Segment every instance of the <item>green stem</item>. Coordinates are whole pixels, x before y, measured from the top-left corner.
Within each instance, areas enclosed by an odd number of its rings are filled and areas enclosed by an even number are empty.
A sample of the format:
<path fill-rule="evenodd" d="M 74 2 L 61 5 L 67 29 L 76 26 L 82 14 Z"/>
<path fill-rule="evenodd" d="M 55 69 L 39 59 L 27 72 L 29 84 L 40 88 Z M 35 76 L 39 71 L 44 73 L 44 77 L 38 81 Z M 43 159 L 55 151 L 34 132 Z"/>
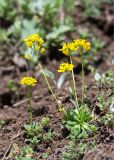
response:
<path fill-rule="evenodd" d="M 28 111 L 29 113 L 29 121 L 32 125 L 32 100 L 30 99 L 32 99 L 30 91 L 30 87 L 28 85 L 27 92 L 27 93 L 29 101 Z"/>
<path fill-rule="evenodd" d="M 85 89 L 85 83 L 84 76 L 85 76 L 84 72 L 84 68 L 83 55 L 81 53 L 81 57 L 82 69 L 82 105 L 84 103 L 84 99 Z"/>
<path fill-rule="evenodd" d="M 54 98 L 56 102 L 59 107 L 60 109 L 61 107 L 58 101 L 56 96 L 53 91 L 49 83 L 45 73 L 41 64 L 40 63 L 39 61 L 38 63 L 40 68 L 44 76 L 46 82 L 50 91 Z"/>
<path fill-rule="evenodd" d="M 77 91 L 75 82 L 74 73 L 72 69 L 72 75 L 73 85 L 75 97 L 75 99 L 78 109 L 79 107 L 77 95 Z M 70 57 L 70 63 L 73 64 L 71 56 Z"/>

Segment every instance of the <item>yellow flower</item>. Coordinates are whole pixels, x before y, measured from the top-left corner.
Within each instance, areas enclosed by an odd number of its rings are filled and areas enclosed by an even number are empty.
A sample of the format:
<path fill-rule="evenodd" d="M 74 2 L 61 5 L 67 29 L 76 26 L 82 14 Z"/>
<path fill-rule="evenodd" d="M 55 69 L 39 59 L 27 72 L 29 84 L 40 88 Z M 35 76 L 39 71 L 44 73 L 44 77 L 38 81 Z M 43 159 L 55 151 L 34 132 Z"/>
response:
<path fill-rule="evenodd" d="M 37 81 L 35 78 L 31 77 L 23 77 L 20 81 L 20 83 L 21 85 L 34 86 L 36 85 Z"/>
<path fill-rule="evenodd" d="M 41 46 L 44 42 L 44 40 L 40 37 L 38 41 Z"/>
<path fill-rule="evenodd" d="M 79 49 L 79 54 L 83 54 L 85 52 L 86 52 L 91 49 L 91 45 L 90 44 L 87 40 L 83 39 L 77 39 L 79 40 L 74 40 L 74 46 L 77 47 L 77 52 Z M 80 51 L 81 49 L 82 51 Z M 82 53 L 80 52 L 84 52 Z"/>
<path fill-rule="evenodd" d="M 40 46 L 36 44 L 35 48 L 37 52 L 38 50 L 39 52 Z"/>
<path fill-rule="evenodd" d="M 67 43 L 64 43 L 62 49 L 59 49 L 59 51 L 61 51 L 66 55 L 70 54 L 69 53 L 68 47 Z"/>
<path fill-rule="evenodd" d="M 44 40 L 37 34 L 31 34 L 33 35 L 29 35 L 26 39 L 25 37 L 24 41 L 29 48 L 32 48 L 33 44 L 36 46 L 36 45 L 41 46 L 44 42 Z"/>
<path fill-rule="evenodd" d="M 45 49 L 43 47 L 41 50 L 41 53 L 44 53 L 45 51 Z"/>
<path fill-rule="evenodd" d="M 74 66 L 75 65 L 67 63 L 64 63 L 60 64 L 58 71 L 58 72 L 62 72 L 71 71 L 73 70 Z"/>
<path fill-rule="evenodd" d="M 39 36 L 38 34 L 33 34 L 28 36 L 28 40 L 32 41 L 34 44 L 34 42 L 38 42 L 40 37 Z"/>
<path fill-rule="evenodd" d="M 33 42 L 27 39 L 24 39 L 26 45 L 30 48 L 32 48 L 33 43 L 31 43 Z"/>
<path fill-rule="evenodd" d="M 77 53 L 81 54 L 86 52 L 86 51 L 90 50 L 91 46 L 89 42 L 87 40 L 83 39 L 77 39 L 79 40 L 75 40 L 72 42 L 68 43 L 64 43 L 62 49 L 59 49 L 59 51 L 61 51 L 66 55 L 71 56 L 76 54 Z"/>
<path fill-rule="evenodd" d="M 31 58 L 29 54 L 27 53 L 23 56 L 28 60 L 32 59 Z"/>
<path fill-rule="evenodd" d="M 65 55 L 70 56 L 74 55 L 76 52 L 78 48 L 76 47 L 78 46 L 75 46 L 74 42 L 69 42 L 71 43 L 64 43 L 62 49 L 59 49 L 59 51 L 62 51 Z"/>

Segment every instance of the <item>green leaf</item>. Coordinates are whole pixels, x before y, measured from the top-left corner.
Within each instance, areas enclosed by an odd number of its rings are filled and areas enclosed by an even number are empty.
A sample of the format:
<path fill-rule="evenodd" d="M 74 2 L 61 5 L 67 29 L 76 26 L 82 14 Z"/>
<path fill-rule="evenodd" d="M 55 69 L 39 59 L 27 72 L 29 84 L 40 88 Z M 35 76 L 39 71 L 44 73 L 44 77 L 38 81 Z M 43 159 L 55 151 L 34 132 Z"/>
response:
<path fill-rule="evenodd" d="M 44 153 L 41 155 L 42 159 L 44 159 L 48 158 L 48 153 Z"/>
<path fill-rule="evenodd" d="M 1 28 L 0 29 L 0 41 L 7 41 L 8 37 L 8 35 L 6 31 L 7 30 L 5 30 Z"/>
<path fill-rule="evenodd" d="M 15 20 L 13 24 L 8 28 L 8 34 L 11 35 L 9 34 L 13 34 L 17 37 L 21 37 L 20 36 L 22 29 L 22 24 L 20 20 Z"/>
<path fill-rule="evenodd" d="M 62 73 L 59 78 L 57 82 L 57 88 L 60 89 L 64 82 L 66 78 L 67 74 L 68 73 Z"/>
<path fill-rule="evenodd" d="M 39 28 L 37 28 L 37 24 L 35 20 L 34 19 L 30 20 L 24 19 L 22 22 L 22 28 L 21 37 L 24 38 L 31 34 L 38 33 L 39 32 Z"/>
<path fill-rule="evenodd" d="M 47 77 L 53 80 L 54 78 L 55 77 L 53 72 L 49 70 L 45 69 L 44 68 L 44 72 Z M 42 74 L 43 74 L 43 73 L 42 72 Z"/>
<path fill-rule="evenodd" d="M 54 28 L 52 32 L 48 34 L 47 34 L 46 38 L 47 40 L 54 39 L 58 38 L 60 35 L 65 33 L 69 31 L 71 31 L 71 27 L 69 26 L 64 25 L 60 25 L 59 28 Z"/>

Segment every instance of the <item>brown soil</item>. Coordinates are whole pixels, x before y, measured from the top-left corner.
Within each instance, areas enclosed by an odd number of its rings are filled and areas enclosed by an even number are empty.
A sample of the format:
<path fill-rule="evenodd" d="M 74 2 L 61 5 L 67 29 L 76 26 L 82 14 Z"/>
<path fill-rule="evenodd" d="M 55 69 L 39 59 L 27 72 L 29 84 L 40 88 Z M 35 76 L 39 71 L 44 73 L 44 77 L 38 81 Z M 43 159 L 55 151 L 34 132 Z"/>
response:
<path fill-rule="evenodd" d="M 25 88 L 19 86 L 18 82 L 21 77 L 27 73 L 34 76 L 38 79 L 38 85 L 33 90 L 32 94 L 33 120 L 36 121 L 41 120 L 42 117 L 47 116 L 51 117 L 51 122 L 50 127 L 56 134 L 52 142 L 47 144 L 43 142 L 40 144 L 35 152 L 35 158 L 39 159 L 40 154 L 48 151 L 50 155 L 49 154 L 48 160 L 55 160 L 59 159 L 60 154 L 64 151 L 67 143 L 68 143 L 68 139 L 66 139 L 66 136 L 62 129 L 61 122 L 61 115 L 57 110 L 57 106 L 54 101 L 52 97 L 42 76 L 38 75 L 39 68 L 37 67 L 33 70 L 28 71 L 28 66 L 25 60 L 18 55 L 18 60 L 20 60 L 21 66 L 15 61 L 16 57 L 9 52 L 7 50 L 7 55 L 0 63 L 0 119 L 5 120 L 5 124 L 0 131 L 0 160 L 7 151 L 7 156 L 9 155 L 12 143 L 13 142 L 17 143 L 21 147 L 25 145 L 23 129 L 23 125 L 27 123 L 28 118 L 27 107 L 27 99 L 25 95 Z M 113 6 L 105 4 L 101 5 L 102 12 L 101 16 L 95 19 L 85 20 L 82 14 L 82 10 L 78 7 L 79 12 L 74 13 L 74 22 L 77 28 L 81 27 L 87 30 L 94 35 L 105 42 L 104 48 L 99 51 L 99 61 L 96 65 L 100 72 L 104 72 L 108 70 L 112 70 L 114 69 L 111 63 L 112 59 L 114 59 L 114 51 L 113 32 L 114 22 L 113 24 L 114 17 L 108 17 L 112 15 Z M 96 136 L 97 143 L 97 147 L 90 151 L 86 151 L 82 159 L 85 160 L 113 160 L 114 154 L 114 126 L 100 126 L 98 132 Z M 90 72 L 85 76 L 87 88 L 87 95 L 90 100 L 90 110 L 94 105 L 95 101 L 95 97 L 99 90 L 96 86 L 94 78 Z M 57 90 L 54 86 L 53 82 L 50 81 L 50 83 L 65 107 L 66 108 L 70 108 L 71 104 L 68 99 L 69 98 L 68 89 L 68 82 L 66 81 L 61 89 L 62 90 Z M 62 57 L 62 60 L 57 60 L 51 53 L 51 56 L 46 58 L 46 63 L 43 64 L 45 68 L 52 70 L 55 74 L 55 80 L 60 76 L 56 72 L 56 71 L 60 62 L 65 60 L 66 62 L 66 57 Z M 7 83 L 9 79 L 13 79 L 18 86 L 19 95 L 17 96 L 12 92 L 7 89 Z M 76 81 L 78 88 L 78 96 L 81 97 L 81 78 L 79 66 L 76 67 L 77 71 L 79 68 L 79 72 L 76 71 Z M 77 31 L 71 35 L 71 39 L 78 37 L 79 33 Z M 104 86 L 103 90 L 106 91 L 109 86 Z"/>

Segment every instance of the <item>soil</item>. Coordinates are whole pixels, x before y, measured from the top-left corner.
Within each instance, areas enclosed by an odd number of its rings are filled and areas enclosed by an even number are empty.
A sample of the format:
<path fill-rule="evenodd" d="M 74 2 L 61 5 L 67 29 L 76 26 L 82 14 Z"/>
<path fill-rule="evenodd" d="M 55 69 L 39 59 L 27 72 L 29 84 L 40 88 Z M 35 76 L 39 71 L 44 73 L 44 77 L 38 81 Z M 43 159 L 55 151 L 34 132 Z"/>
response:
<path fill-rule="evenodd" d="M 25 92 L 25 88 L 20 86 L 18 83 L 22 76 L 26 75 L 26 73 L 32 76 L 34 76 L 38 79 L 38 83 L 37 87 L 34 87 L 32 93 L 32 103 L 33 121 L 38 122 L 42 117 L 47 116 L 51 118 L 50 128 L 57 134 L 51 142 L 47 144 L 43 142 L 39 145 L 35 153 L 35 158 L 38 160 L 41 154 L 48 151 L 49 155 L 48 160 L 60 160 L 61 153 L 65 150 L 68 140 L 66 137 L 67 133 L 62 129 L 61 116 L 57 109 L 57 106 L 52 97 L 49 91 L 42 75 L 39 76 L 39 69 L 37 66 L 33 69 L 28 70 L 28 64 L 19 54 L 13 55 L 11 51 L 7 51 L 7 56 L 3 58 L 0 62 L 0 119 L 4 120 L 5 122 L 4 126 L 0 130 L 0 159 L 2 159 L 6 152 L 6 158 L 9 154 L 13 143 L 17 143 L 21 147 L 25 145 L 24 135 L 23 130 L 23 125 L 27 123 L 28 118 L 27 105 L 28 100 L 27 100 Z M 76 6 L 74 13 L 74 25 L 78 28 L 82 28 L 88 31 L 97 37 L 104 42 L 105 42 L 105 46 L 99 51 L 98 56 L 99 57 L 96 66 L 101 73 L 110 70 L 114 71 L 114 67 L 112 63 L 114 60 L 114 44 L 113 40 L 114 28 L 114 18 L 112 13 L 114 5 L 110 4 L 103 3 L 101 6 L 101 14 L 98 18 L 86 19 L 83 16 L 83 10 L 80 6 Z M 81 159 L 86 160 L 113 160 L 114 154 L 114 125 L 109 126 L 100 126 L 96 136 L 97 145 L 96 148 L 90 151 L 86 151 Z M 66 61 L 66 57 L 62 56 L 57 51 L 57 55 L 61 58 L 57 59 L 51 51 L 49 56 L 45 58 L 45 61 L 42 57 L 41 62 L 44 67 L 54 72 L 56 81 L 60 75 L 56 71 L 60 63 Z M 90 110 L 95 104 L 96 98 L 96 94 L 99 92 L 100 88 L 98 88 L 95 82 L 93 75 L 89 71 L 85 77 L 87 88 L 86 93 L 90 100 Z M 72 105 L 69 100 L 68 87 L 68 82 L 66 81 L 60 90 L 57 89 L 52 81 L 50 81 L 51 86 L 59 98 L 66 109 Z M 78 97 L 81 97 L 81 74 L 79 65 L 76 64 L 76 69 L 75 77 L 78 88 Z M 18 87 L 18 95 L 15 95 L 15 92 L 9 91 L 7 87 L 7 83 L 10 78 L 14 80 Z M 79 34 L 78 31 L 73 32 L 70 36 L 71 39 L 78 38 Z M 111 87 L 109 86 L 104 86 L 103 89 L 105 91 Z M 98 109 L 96 112 L 97 116 L 99 114 Z M 107 99 L 109 95 L 105 95 Z"/>

